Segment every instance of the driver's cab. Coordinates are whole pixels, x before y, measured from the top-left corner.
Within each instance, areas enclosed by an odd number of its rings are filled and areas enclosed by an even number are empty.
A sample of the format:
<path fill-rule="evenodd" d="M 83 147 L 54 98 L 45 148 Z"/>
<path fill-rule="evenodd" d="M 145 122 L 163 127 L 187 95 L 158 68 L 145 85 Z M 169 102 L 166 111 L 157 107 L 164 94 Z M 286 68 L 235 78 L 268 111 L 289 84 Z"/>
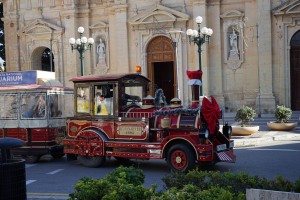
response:
<path fill-rule="evenodd" d="M 76 110 L 77 114 L 81 115 L 82 114 L 87 114 L 99 116 L 113 116 L 114 114 L 114 87 L 115 83 L 107 83 L 95 82 L 93 83 L 81 83 L 75 84 L 76 92 Z"/>
<path fill-rule="evenodd" d="M 75 105 L 76 115 L 90 115 L 102 117 L 104 116 L 109 117 L 123 117 L 126 112 L 131 108 L 138 108 L 142 106 L 142 101 L 143 97 L 147 96 L 149 80 L 143 76 L 136 74 L 126 74 L 122 75 L 117 75 L 95 76 L 88 76 L 76 78 L 73 78 L 75 93 Z"/>

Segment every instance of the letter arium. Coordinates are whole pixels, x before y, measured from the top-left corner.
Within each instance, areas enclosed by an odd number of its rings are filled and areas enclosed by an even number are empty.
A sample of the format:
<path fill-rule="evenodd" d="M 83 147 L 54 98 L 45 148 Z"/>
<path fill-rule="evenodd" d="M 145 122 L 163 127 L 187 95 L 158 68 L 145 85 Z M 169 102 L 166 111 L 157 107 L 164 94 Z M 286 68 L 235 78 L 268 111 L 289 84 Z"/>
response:
<path fill-rule="evenodd" d="M 70 79 L 74 84 L 74 103 L 75 113 L 73 117 L 67 118 L 67 138 L 63 141 L 64 151 L 67 155 L 68 160 L 77 159 L 83 165 L 89 167 L 98 167 L 104 164 L 107 157 L 114 157 L 118 160 L 135 159 L 165 159 L 170 169 L 180 172 L 185 172 L 192 169 L 200 163 L 214 164 L 218 162 L 235 162 L 235 156 L 233 152 L 234 143 L 231 139 L 231 126 L 225 124 L 220 131 L 219 119 L 221 118 L 221 112 L 214 97 L 204 97 L 200 107 L 199 102 L 199 80 L 191 81 L 192 97 L 192 106 L 182 107 L 180 99 L 174 98 L 167 105 L 162 89 L 158 89 L 150 96 L 149 86 L 150 80 L 138 73 L 136 74 L 94 75 L 77 77 Z"/>

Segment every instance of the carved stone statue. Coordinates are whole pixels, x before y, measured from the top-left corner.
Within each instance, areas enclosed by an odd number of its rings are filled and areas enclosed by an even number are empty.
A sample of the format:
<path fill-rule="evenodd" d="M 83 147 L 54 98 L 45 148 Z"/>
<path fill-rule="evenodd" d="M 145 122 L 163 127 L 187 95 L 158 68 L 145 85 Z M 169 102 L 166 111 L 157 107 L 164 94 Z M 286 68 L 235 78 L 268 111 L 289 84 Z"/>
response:
<path fill-rule="evenodd" d="M 230 48 L 229 56 L 228 60 L 239 60 L 239 56 L 238 41 L 238 34 L 236 33 L 234 29 L 233 30 L 231 34 L 229 34 Z"/>
<path fill-rule="evenodd" d="M 235 34 L 235 30 L 233 30 L 233 31 L 230 35 L 230 41 L 231 51 L 238 51 L 237 42 L 237 38 L 238 40 L 237 36 L 238 37 L 236 33 Z"/>
<path fill-rule="evenodd" d="M 0 72 L 5 72 L 4 62 L 5 62 L 0 56 Z"/>
<path fill-rule="evenodd" d="M 97 66 L 106 66 L 106 48 L 104 43 L 103 42 L 101 38 L 99 41 L 99 45 L 98 43 L 97 48 L 98 59 Z"/>

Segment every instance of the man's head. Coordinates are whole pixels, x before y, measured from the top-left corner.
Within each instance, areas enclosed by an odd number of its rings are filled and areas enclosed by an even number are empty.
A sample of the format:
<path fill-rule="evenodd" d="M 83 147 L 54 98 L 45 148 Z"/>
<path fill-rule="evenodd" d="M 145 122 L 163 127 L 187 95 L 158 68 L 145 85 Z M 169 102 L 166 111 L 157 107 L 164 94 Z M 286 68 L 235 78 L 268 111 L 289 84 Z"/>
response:
<path fill-rule="evenodd" d="M 104 96 L 99 92 L 97 92 L 96 95 L 96 97 L 99 97 Z"/>

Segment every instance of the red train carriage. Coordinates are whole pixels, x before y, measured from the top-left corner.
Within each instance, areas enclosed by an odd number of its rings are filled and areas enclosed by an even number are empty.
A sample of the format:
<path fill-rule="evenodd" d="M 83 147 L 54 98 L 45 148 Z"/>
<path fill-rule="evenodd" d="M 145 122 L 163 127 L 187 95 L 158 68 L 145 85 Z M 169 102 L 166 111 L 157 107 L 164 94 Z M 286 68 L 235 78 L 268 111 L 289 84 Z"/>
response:
<path fill-rule="evenodd" d="M 49 154 L 56 158 L 64 156 L 62 140 L 65 136 L 66 123 L 65 120 L 66 116 L 73 116 L 73 89 L 61 86 L 59 82 L 54 80 L 54 72 L 32 71 L 28 71 L 26 72 L 10 72 L 0 73 L 0 137 L 11 137 L 21 139 L 25 141 L 26 145 L 20 148 L 12 149 L 12 154 L 23 156 L 27 162 L 32 163 L 37 162 L 42 155 Z"/>
<path fill-rule="evenodd" d="M 219 119 L 220 111 L 216 102 L 212 96 L 210 100 L 204 97 L 202 107 L 186 108 L 175 106 L 168 106 L 162 101 L 164 97 L 161 92 L 156 92 L 155 98 L 147 97 L 149 80 L 143 76 L 138 74 L 122 74 L 118 75 L 92 76 L 84 76 L 71 79 L 74 83 L 75 107 L 75 116 L 67 119 L 67 126 L 68 138 L 64 140 L 64 151 L 67 155 L 69 159 L 78 159 L 81 164 L 91 167 L 97 167 L 103 165 L 107 157 L 114 157 L 118 159 L 165 159 L 171 169 L 178 171 L 186 171 L 191 169 L 198 163 L 215 163 L 220 161 L 229 162 L 235 162 L 235 156 L 233 153 L 233 142 L 230 138 L 231 134 L 231 127 L 226 125 L 221 133 L 219 130 Z"/>

